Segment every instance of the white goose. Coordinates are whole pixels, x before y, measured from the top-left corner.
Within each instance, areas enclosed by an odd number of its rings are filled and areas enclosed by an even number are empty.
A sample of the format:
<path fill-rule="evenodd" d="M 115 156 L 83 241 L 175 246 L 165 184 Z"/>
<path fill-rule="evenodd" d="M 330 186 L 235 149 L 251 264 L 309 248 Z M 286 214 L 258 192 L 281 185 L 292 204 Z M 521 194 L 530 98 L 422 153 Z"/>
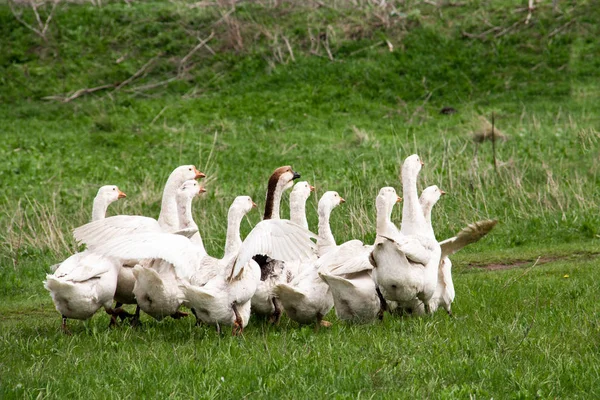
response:
<path fill-rule="evenodd" d="M 257 262 L 261 270 L 260 281 L 252 300 L 252 310 L 259 314 L 270 316 L 273 323 L 278 323 L 281 313 L 281 304 L 273 293 L 274 286 L 279 283 L 288 282 L 288 270 L 285 264 L 316 259 L 315 246 L 311 239 L 316 237 L 304 228 L 288 220 L 279 219 L 279 213 L 281 198 L 284 191 L 293 185 L 293 180 L 301 177 L 289 166 L 284 166 L 276 169 L 269 179 L 264 218 L 261 222 L 256 225 L 243 242 L 233 268 L 232 276 L 237 276 L 242 268 L 252 259 Z"/>
<path fill-rule="evenodd" d="M 70 334 L 66 324 L 67 318 L 84 320 L 90 318 L 100 307 L 104 307 L 109 314 L 113 314 L 112 303 L 117 281 L 118 270 L 121 266 L 115 260 L 86 251 L 72 256 L 60 264 L 59 268 L 52 274 L 47 274 L 44 286 L 50 293 L 57 310 L 62 316 L 62 329 L 66 334 Z"/>
<path fill-rule="evenodd" d="M 256 205 L 249 196 L 237 196 L 229 209 L 226 243 L 223 258 L 219 260 L 208 256 L 204 257 L 198 270 L 191 276 L 180 280 L 179 286 L 184 296 L 186 305 L 192 309 L 197 320 L 210 324 L 216 325 L 219 332 L 221 324 L 234 326 L 234 334 L 241 333 L 248 322 L 250 311 L 250 301 L 256 289 L 260 276 L 260 270 L 257 264 L 251 260 L 236 277 L 231 277 L 233 265 L 242 243 L 240 236 L 240 226 L 242 218 Z"/>
<path fill-rule="evenodd" d="M 100 187 L 93 201 L 92 214 L 91 221 L 97 221 L 105 218 L 108 207 L 110 204 L 122 198 L 126 198 L 126 194 L 121 191 L 116 185 L 106 185 L 101 187 Z M 60 265 L 60 263 L 50 266 L 50 270 L 54 272 Z M 78 253 L 72 256 L 75 257 L 83 253 Z M 75 263 L 75 258 L 70 261 Z"/>
<path fill-rule="evenodd" d="M 306 214 L 306 202 L 311 193 L 315 191 L 315 188 L 305 181 L 302 181 L 295 184 L 290 196 L 290 220 L 308 230 L 309 229 Z"/>
<path fill-rule="evenodd" d="M 399 303 L 410 302 L 416 298 L 423 302 L 427 313 L 431 310 L 430 302 L 437 285 L 437 273 L 441 255 L 441 248 L 429 230 L 417 194 L 417 176 L 423 164 L 417 155 L 411 155 L 404 161 L 402 168 L 402 178 L 404 199 L 402 223 L 400 234 L 391 236 L 378 232 L 376 243 L 370 257 L 374 266 L 373 277 L 381 293 L 386 300 L 395 301 Z"/>
<path fill-rule="evenodd" d="M 280 283 L 275 286 L 274 291 L 281 303 L 287 315 L 293 320 L 302 324 L 308 324 L 316 321 L 320 325 L 329 326 L 330 323 L 321 319 L 333 308 L 333 299 L 328 285 L 319 277 L 318 270 L 320 266 L 319 261 L 303 263 L 300 274 L 289 283 Z M 330 215 L 333 209 L 345 201 L 336 191 L 328 191 L 321 198 L 318 204 L 319 226 L 319 237 L 316 244 L 323 250 L 327 248 L 331 252 L 336 252 L 336 246 L 329 223 Z M 326 247 L 322 245 L 325 240 Z"/>
<path fill-rule="evenodd" d="M 177 190 L 185 181 L 205 177 L 203 173 L 199 171 L 192 165 L 183 165 L 175 169 L 170 175 L 163 191 L 161 210 L 158 221 L 152 218 L 141 216 L 122 215 L 110 217 L 84 225 L 75 229 L 73 234 L 78 244 L 86 244 L 88 249 L 92 249 L 114 238 L 142 232 L 173 232 L 179 230 L 179 222 L 176 196 Z M 122 266 L 119 272 L 117 287 L 115 293 L 116 309 L 122 312 L 121 316 L 132 316 L 119 308 L 124 304 L 137 304 L 133 292 L 135 278 L 132 267 L 141 260 L 132 260 L 131 264 Z M 136 310 L 132 324 L 138 324 L 140 308 L 136 306 Z"/>
<path fill-rule="evenodd" d="M 149 263 L 138 264 L 132 270 L 135 280 L 133 291 L 136 300 L 141 310 L 159 321 L 167 316 L 178 318 L 188 315 L 178 311 L 184 299 L 183 294 L 179 288 L 179 282 L 173 266 L 162 260 L 154 260 Z M 188 180 L 178 189 L 176 197 L 178 206 L 179 224 L 180 229 L 192 229 L 197 231 L 198 227 L 193 219 L 192 210 L 192 200 L 206 191 L 196 180 Z"/>
<path fill-rule="evenodd" d="M 430 304 L 431 308 L 431 312 L 435 312 L 439 307 L 443 307 L 448 314 L 452 316 L 451 305 L 455 297 L 455 292 L 451 272 L 452 264 L 449 256 L 455 253 L 464 247 L 478 241 L 490 232 L 497 223 L 497 220 L 482 220 L 469 225 L 461 230 L 457 235 L 440 243 L 442 253 L 438 271 L 438 283 Z M 432 231 L 431 220 L 431 212 L 433 207 L 445 192 L 434 185 L 423 190 L 420 198 L 420 202 L 423 209 L 426 220 Z"/>
<path fill-rule="evenodd" d="M 319 270 L 319 275 L 329 286 L 333 297 L 336 315 L 341 320 L 363 323 L 369 322 L 376 318 L 382 309 L 382 305 L 376 290 L 376 286 L 371 276 L 371 271 L 373 267 L 369 261 L 369 256 L 373 248 L 360 242 L 351 246 L 340 245 L 340 250 L 331 255 L 327 254 L 318 261 L 323 265 Z M 395 232 L 396 228 L 391 221 L 391 215 L 394 205 L 401 200 L 393 187 L 385 187 L 380 190 L 376 199 L 377 221 L 377 232 Z"/>

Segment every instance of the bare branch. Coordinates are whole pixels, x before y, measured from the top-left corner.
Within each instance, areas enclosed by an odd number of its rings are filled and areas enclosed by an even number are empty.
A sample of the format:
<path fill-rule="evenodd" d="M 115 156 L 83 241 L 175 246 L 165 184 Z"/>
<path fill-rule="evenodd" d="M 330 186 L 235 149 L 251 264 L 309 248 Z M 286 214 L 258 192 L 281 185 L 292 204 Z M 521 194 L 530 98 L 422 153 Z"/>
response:
<path fill-rule="evenodd" d="M 212 31 L 210 35 L 205 39 L 200 41 L 200 43 L 195 46 L 191 51 L 180 60 L 178 70 L 178 75 L 181 75 L 183 71 L 183 68 L 186 63 L 193 54 L 197 52 L 200 48 L 204 47 L 214 36 L 214 31 Z"/>

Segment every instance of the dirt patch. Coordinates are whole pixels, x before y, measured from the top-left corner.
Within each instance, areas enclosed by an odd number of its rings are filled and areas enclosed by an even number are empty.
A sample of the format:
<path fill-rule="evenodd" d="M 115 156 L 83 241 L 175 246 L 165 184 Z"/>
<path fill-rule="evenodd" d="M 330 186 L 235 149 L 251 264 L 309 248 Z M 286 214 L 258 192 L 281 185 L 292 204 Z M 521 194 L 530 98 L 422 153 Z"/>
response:
<path fill-rule="evenodd" d="M 511 263 L 502 264 L 504 263 L 478 264 L 468 264 L 466 268 L 473 268 L 482 269 L 490 271 L 504 270 L 523 267 L 536 263 L 536 259 L 530 260 L 516 260 Z M 537 265 L 563 260 L 586 258 L 595 258 L 600 257 L 600 253 L 574 253 L 569 255 L 545 257 L 540 257 L 537 261 Z"/>

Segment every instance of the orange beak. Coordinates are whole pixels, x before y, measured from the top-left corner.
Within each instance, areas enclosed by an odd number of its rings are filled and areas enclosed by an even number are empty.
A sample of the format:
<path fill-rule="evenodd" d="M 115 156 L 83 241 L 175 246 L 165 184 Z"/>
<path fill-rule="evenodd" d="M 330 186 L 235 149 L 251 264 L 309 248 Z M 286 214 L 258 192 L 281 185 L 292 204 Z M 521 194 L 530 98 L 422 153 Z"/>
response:
<path fill-rule="evenodd" d="M 206 191 L 206 189 L 202 186 L 200 186 L 198 193 L 199 194 L 205 193 Z"/>
<path fill-rule="evenodd" d="M 397 203 L 398 203 L 402 201 L 402 198 L 399 196 L 397 196 L 396 204 Z"/>
<path fill-rule="evenodd" d="M 440 189 L 440 191 L 441 195 L 445 195 L 446 193 L 446 192 Z"/>
<path fill-rule="evenodd" d="M 207 176 L 203 173 L 199 171 L 194 167 L 195 176 L 194 179 L 197 179 L 206 177 Z"/>
<path fill-rule="evenodd" d="M 425 164 L 421 159 L 420 162 L 421 166 L 424 166 Z"/>
<path fill-rule="evenodd" d="M 118 199 L 124 198 L 127 197 L 125 193 L 118 189 L 117 188 L 118 192 Z"/>
<path fill-rule="evenodd" d="M 256 203 L 252 201 L 252 206 L 253 208 L 257 208 L 258 207 Z"/>
<path fill-rule="evenodd" d="M 310 185 L 309 188 L 310 186 L 310 192 L 315 192 L 316 188 L 314 186 Z"/>
<path fill-rule="evenodd" d="M 340 197 L 340 204 L 343 203 L 345 203 L 346 202 L 344 198 Z"/>

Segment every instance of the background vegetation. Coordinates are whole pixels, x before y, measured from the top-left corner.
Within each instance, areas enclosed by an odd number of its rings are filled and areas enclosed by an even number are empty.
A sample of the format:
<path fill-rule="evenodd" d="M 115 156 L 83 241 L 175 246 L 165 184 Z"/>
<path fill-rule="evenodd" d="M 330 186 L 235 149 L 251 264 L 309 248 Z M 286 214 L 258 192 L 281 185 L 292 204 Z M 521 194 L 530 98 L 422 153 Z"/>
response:
<path fill-rule="evenodd" d="M 269 397 L 372 397 L 594 397 L 598 389 L 597 255 L 600 251 L 599 177 L 600 35 L 600 10 L 594 1 L 539 1 L 531 9 L 526 1 L 309 1 L 129 2 L 96 0 L 94 4 L 56 4 L 0 3 L 0 241 L 0 392 L 3 397 L 123 397 L 141 394 L 159 397 L 236 397 L 252 394 Z M 192 163 L 208 175 L 205 195 L 194 208 L 209 254 L 222 254 L 227 207 L 236 195 L 249 194 L 261 206 L 268 176 L 276 166 L 290 164 L 322 192 L 336 189 L 348 202 L 337 209 L 331 221 L 338 243 L 355 237 L 370 243 L 374 237 L 374 196 L 383 184 L 402 188 L 398 176 L 401 160 L 417 151 L 425 161 L 419 187 L 436 184 L 449 193 L 434 210 L 434 225 L 439 239 L 447 238 L 467 223 L 486 217 L 501 220 L 491 235 L 455 257 L 456 320 L 439 313 L 431 318 L 401 319 L 390 317 L 381 325 L 347 326 L 335 321 L 333 329 L 317 332 L 286 320 L 277 328 L 252 319 L 244 338 L 217 338 L 212 328 L 194 328 L 191 321 L 145 321 L 144 329 L 106 330 L 107 318 L 100 314 L 87 323 L 72 322 L 73 338 L 58 333 L 59 317 L 41 283 L 50 266 L 76 250 L 69 231 L 90 219 L 92 197 L 101 184 L 117 184 L 129 197 L 110 207 L 109 213 L 158 215 L 162 185 L 174 166 Z M 496 126 L 509 140 L 496 142 L 495 159 L 492 142 L 475 143 L 472 135 L 482 132 L 481 116 L 491 120 L 493 113 Z M 317 198 L 310 198 L 309 221 L 315 228 Z M 261 216 L 255 212 L 241 228 L 246 234 Z M 453 107 L 458 113 L 440 114 L 442 107 Z"/>

